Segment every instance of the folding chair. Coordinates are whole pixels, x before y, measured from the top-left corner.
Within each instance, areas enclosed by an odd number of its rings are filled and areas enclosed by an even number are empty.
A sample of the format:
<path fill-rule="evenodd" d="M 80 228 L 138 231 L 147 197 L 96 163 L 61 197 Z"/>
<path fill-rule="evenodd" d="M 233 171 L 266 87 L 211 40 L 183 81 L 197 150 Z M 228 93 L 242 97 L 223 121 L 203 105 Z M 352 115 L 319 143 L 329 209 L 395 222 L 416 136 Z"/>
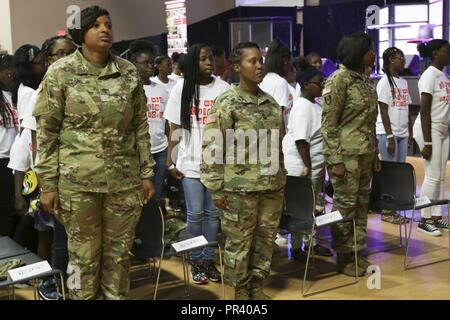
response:
<path fill-rule="evenodd" d="M 25 265 L 28 265 L 44 261 L 40 257 L 22 247 L 8 237 L 0 237 L 0 263 L 6 262 L 13 259 L 19 259 L 24 262 Z M 57 269 L 52 269 L 51 271 L 39 274 L 34 276 L 22 279 L 19 281 L 12 281 L 9 277 L 7 280 L 0 282 L 0 287 L 8 287 L 8 295 L 10 299 L 16 299 L 15 289 L 14 285 L 20 283 L 31 281 L 33 287 L 34 299 L 39 301 L 38 286 L 38 280 L 41 278 L 45 278 L 51 276 L 59 275 L 61 283 L 64 283 L 63 272 Z M 62 286 L 62 295 L 64 301 L 65 299 L 65 289 L 63 284 Z"/>
<path fill-rule="evenodd" d="M 416 178 L 414 169 L 412 165 L 408 163 L 399 163 L 395 162 L 381 161 L 381 171 L 374 174 L 374 178 L 372 184 L 372 189 L 375 188 L 374 195 L 372 200 L 377 208 L 398 211 L 402 211 L 406 219 L 406 210 L 412 210 L 412 216 L 408 235 L 406 225 L 405 226 L 406 247 L 404 261 L 404 269 L 407 270 L 411 261 L 408 261 L 409 246 L 416 210 L 441 205 L 446 205 L 449 209 L 449 200 L 434 200 L 430 199 L 430 203 L 419 205 L 416 204 Z M 415 266 L 414 268 L 448 260 L 447 259 Z M 450 236 L 449 238 L 449 259 L 450 257 Z M 401 236 L 401 227 L 400 229 L 400 238 Z"/>
<path fill-rule="evenodd" d="M 353 282 L 314 292 L 308 293 L 305 288 L 306 283 L 310 257 L 313 249 L 312 245 L 308 246 L 308 251 L 307 258 L 301 291 L 303 296 L 309 296 L 339 288 L 354 284 L 358 282 L 357 258 L 355 224 L 353 217 L 349 217 L 323 225 L 317 226 L 314 214 L 315 202 L 314 190 L 310 178 L 302 177 L 287 176 L 287 181 L 285 189 L 285 213 L 282 220 L 281 226 L 291 232 L 299 232 L 305 234 L 309 237 L 309 242 L 311 245 L 315 236 L 316 230 L 338 223 L 352 222 L 354 234 L 355 270 L 355 278 Z"/>
<path fill-rule="evenodd" d="M 224 267 L 222 257 L 222 251 L 220 243 L 217 241 L 213 241 L 206 244 L 189 249 L 176 251 L 172 250 L 168 253 L 163 255 L 166 256 L 181 255 L 182 257 L 183 272 L 185 288 L 185 295 L 188 296 L 190 295 L 190 285 L 189 264 L 189 260 L 188 253 L 194 250 L 200 249 L 206 247 L 217 247 L 218 249 L 219 263 L 220 267 L 221 279 L 222 297 L 225 301 L 224 273 Z M 180 241 L 182 241 L 194 238 L 194 236 L 190 235 L 186 232 L 182 232 L 180 235 Z M 159 276 L 160 268 L 159 266 L 157 281 L 157 285 L 159 281 Z M 154 299 L 156 299 L 156 289 L 155 294 Z"/>
<path fill-rule="evenodd" d="M 132 250 L 133 254 L 142 259 L 158 257 L 158 262 L 153 262 L 153 266 L 156 271 L 156 278 L 155 289 L 153 299 L 156 300 L 159 287 L 162 262 L 164 258 L 168 258 L 177 255 L 181 255 L 183 269 L 184 291 L 185 296 L 190 296 L 190 285 L 189 266 L 187 254 L 193 249 L 178 252 L 172 251 L 166 251 L 166 247 L 164 239 L 165 233 L 165 218 L 161 209 L 155 200 L 151 200 L 144 208 L 142 216 L 136 230 L 137 237 L 143 242 L 139 245 L 135 245 Z M 219 247 L 219 255 L 222 278 L 222 293 L 224 298 L 223 268 L 221 247 L 218 242 L 211 242 L 200 247 L 210 246 Z M 132 271 L 140 270 L 153 267 L 150 261 L 141 265 L 135 266 L 130 269 Z M 183 232 L 180 235 L 180 240 L 186 240 L 193 237 Z"/>

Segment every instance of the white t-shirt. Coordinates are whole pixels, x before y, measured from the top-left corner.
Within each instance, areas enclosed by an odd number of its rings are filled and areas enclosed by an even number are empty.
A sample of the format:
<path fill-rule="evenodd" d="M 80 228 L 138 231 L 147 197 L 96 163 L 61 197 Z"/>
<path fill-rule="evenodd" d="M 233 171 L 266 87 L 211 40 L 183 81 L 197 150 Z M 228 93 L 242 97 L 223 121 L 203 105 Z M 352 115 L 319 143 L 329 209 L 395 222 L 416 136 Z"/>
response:
<path fill-rule="evenodd" d="M 444 73 L 433 66 L 429 66 L 419 79 L 418 85 L 420 94 L 424 93 L 428 93 L 432 95 L 431 116 L 432 127 L 434 124 L 445 125 L 450 125 L 450 80 Z M 420 116 L 418 116 L 416 122 L 420 120 Z"/>
<path fill-rule="evenodd" d="M 35 90 L 30 87 L 20 84 L 18 91 L 17 105 L 17 109 L 19 120 L 20 121 L 22 121 L 26 115 L 31 115 L 33 110 L 30 110 L 31 107 L 34 108 L 34 104 L 30 104 L 30 100 L 33 99 L 33 94 L 35 94 Z"/>
<path fill-rule="evenodd" d="M 8 166 L 9 169 L 25 172 L 29 169 L 34 169 L 32 151 L 32 143 L 31 130 L 25 128 L 20 135 L 17 135 L 15 140 L 12 146 L 10 154 L 10 160 Z"/>
<path fill-rule="evenodd" d="M 277 74 L 270 72 L 264 78 L 260 85 L 259 85 L 262 90 L 272 96 L 279 105 L 289 109 L 292 107 L 293 101 L 293 97 L 289 90 L 289 85 L 287 81 L 283 78 Z"/>
<path fill-rule="evenodd" d="M 202 151 L 201 145 L 203 128 L 208 116 L 216 98 L 230 87 L 229 84 L 222 80 L 214 77 L 212 82 L 207 85 L 201 85 L 199 89 L 199 117 L 198 122 L 194 112 L 192 113 L 191 122 L 191 130 L 190 135 L 187 130 L 182 130 L 180 135 L 173 136 L 172 139 L 178 139 L 181 135 L 178 152 L 178 156 L 176 166 L 187 178 L 200 178 L 200 167 Z M 181 126 L 181 98 L 183 86 L 183 81 L 178 81 L 173 89 L 168 102 L 163 116 L 170 122 Z"/>
<path fill-rule="evenodd" d="M 287 133 L 283 139 L 282 145 L 284 157 L 285 167 L 289 175 L 294 176 L 299 176 L 303 170 L 305 166 L 296 146 L 296 141 L 300 140 L 304 140 L 310 145 L 311 169 L 311 173 L 313 177 L 320 171 L 324 163 L 324 159 L 322 151 L 323 147 L 323 140 L 321 132 L 321 127 L 322 107 L 316 103 L 313 103 L 302 97 L 296 99 L 290 113 L 288 129 Z"/>
<path fill-rule="evenodd" d="M 151 81 L 161 85 L 166 89 L 170 96 L 170 94 L 173 88 L 177 82 L 177 80 L 174 80 L 169 77 L 169 81 L 170 82 L 166 83 L 161 82 L 157 76 L 153 77 L 151 77 Z"/>
<path fill-rule="evenodd" d="M 42 90 L 42 89 L 41 85 L 39 88 L 32 93 L 29 99 L 28 105 L 25 108 L 23 112 L 23 116 L 22 120 L 21 125 L 22 128 L 26 128 L 31 130 L 36 131 L 37 126 L 35 117 L 32 114 L 34 110 L 37 99 L 39 94 Z"/>
<path fill-rule="evenodd" d="M 297 85 L 299 88 L 299 84 L 297 82 L 295 87 L 290 84 L 288 84 L 288 86 L 290 94 L 290 98 L 293 101 L 300 97 L 300 93 L 297 97 Z M 290 103 L 290 107 L 286 107 L 284 111 L 284 122 L 286 130 L 287 132 L 287 126 L 288 126 L 290 111 L 291 113 L 293 103 Z"/>
<path fill-rule="evenodd" d="M 183 79 L 183 76 L 175 74 L 176 73 L 173 73 L 167 77 L 172 80 L 177 81 L 180 79 Z"/>
<path fill-rule="evenodd" d="M 14 108 L 12 103 L 11 94 L 5 91 L 1 91 L 0 94 L 4 94 L 3 95 L 7 103 L 11 106 L 10 110 L 11 110 L 13 114 L 13 118 L 8 120 L 3 118 L 0 114 L 0 159 L 9 158 L 12 145 L 18 132 L 19 124 L 17 113 L 16 109 Z"/>
<path fill-rule="evenodd" d="M 411 98 L 409 93 L 407 81 L 405 79 L 393 77 L 394 85 L 395 100 L 392 96 L 392 92 L 387 75 L 384 75 L 377 84 L 377 89 L 378 101 L 388 105 L 388 112 L 392 130 L 392 134 L 397 137 L 408 137 L 409 135 L 408 127 L 409 121 L 408 114 L 409 116 L 409 105 L 411 102 Z M 381 117 L 380 108 L 379 111 L 376 126 L 376 134 L 386 134 L 386 132 Z"/>
<path fill-rule="evenodd" d="M 168 99 L 169 95 L 166 89 L 162 86 L 153 82 L 149 85 L 144 85 L 144 89 L 147 99 L 147 119 L 148 119 L 151 147 L 151 152 L 152 154 L 164 151 L 168 146 L 168 139 L 165 132 L 165 127 L 166 121 L 164 118 L 164 113 L 165 109 Z"/>

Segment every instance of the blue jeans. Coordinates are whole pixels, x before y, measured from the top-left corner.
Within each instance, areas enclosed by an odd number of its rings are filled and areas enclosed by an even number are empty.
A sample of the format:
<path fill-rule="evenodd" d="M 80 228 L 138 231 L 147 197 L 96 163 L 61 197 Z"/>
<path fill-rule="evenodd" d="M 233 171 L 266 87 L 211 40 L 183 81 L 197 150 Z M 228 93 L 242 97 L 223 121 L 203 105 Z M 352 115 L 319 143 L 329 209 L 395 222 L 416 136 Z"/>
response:
<path fill-rule="evenodd" d="M 163 188 L 164 180 L 166 176 L 166 165 L 167 151 L 167 147 L 166 149 L 160 152 L 153 154 L 152 155 L 154 159 L 155 163 L 154 170 L 154 176 L 152 177 L 152 181 L 154 185 L 155 189 L 155 199 L 159 202 L 162 200 L 163 196 Z"/>
<path fill-rule="evenodd" d="M 387 134 L 381 134 L 377 135 L 379 150 L 381 157 L 383 161 L 400 162 L 405 162 L 408 150 L 408 137 L 394 137 L 395 144 L 396 146 L 394 155 L 390 155 L 387 151 Z"/>
<path fill-rule="evenodd" d="M 217 241 L 217 236 L 219 225 L 219 213 L 212 200 L 211 194 L 209 192 L 199 179 L 189 178 L 185 178 L 182 180 L 187 209 L 187 233 L 193 237 L 204 235 L 208 242 Z M 210 247 L 206 247 L 199 250 L 190 251 L 190 260 L 196 260 L 202 259 L 205 260 L 213 260 L 214 256 L 214 248 Z"/>

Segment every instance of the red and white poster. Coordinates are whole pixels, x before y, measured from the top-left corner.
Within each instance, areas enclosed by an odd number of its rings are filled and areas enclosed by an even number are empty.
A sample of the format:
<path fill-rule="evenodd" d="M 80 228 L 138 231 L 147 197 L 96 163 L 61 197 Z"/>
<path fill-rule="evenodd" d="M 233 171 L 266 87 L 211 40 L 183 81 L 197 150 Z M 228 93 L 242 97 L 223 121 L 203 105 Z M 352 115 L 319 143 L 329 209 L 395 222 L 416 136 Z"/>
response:
<path fill-rule="evenodd" d="M 168 54 L 170 57 L 173 52 L 183 53 L 187 53 L 187 26 L 186 9 L 186 5 L 185 0 L 174 0 L 165 2 L 166 8 L 166 21 L 168 32 L 167 38 L 168 48 Z"/>

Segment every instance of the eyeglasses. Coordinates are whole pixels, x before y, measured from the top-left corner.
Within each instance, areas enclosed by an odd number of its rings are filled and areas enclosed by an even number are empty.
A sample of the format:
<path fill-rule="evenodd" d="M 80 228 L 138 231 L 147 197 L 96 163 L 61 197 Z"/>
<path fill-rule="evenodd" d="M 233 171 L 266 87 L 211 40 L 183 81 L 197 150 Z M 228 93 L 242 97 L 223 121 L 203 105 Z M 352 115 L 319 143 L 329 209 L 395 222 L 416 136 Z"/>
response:
<path fill-rule="evenodd" d="M 34 65 L 38 65 L 43 67 L 47 67 L 47 62 L 46 60 L 42 60 L 40 61 L 34 61 L 30 64 Z"/>
<path fill-rule="evenodd" d="M 310 83 L 315 84 L 321 87 L 323 87 L 325 85 L 325 81 L 309 81 L 306 83 Z"/>
<path fill-rule="evenodd" d="M 399 59 L 401 61 L 406 61 L 406 60 L 404 57 L 400 57 L 396 56 L 398 57 L 393 57 L 393 59 Z"/>
<path fill-rule="evenodd" d="M 51 54 L 48 56 L 62 58 L 67 56 L 71 54 L 72 54 L 72 52 L 58 51 L 58 52 Z"/>
<path fill-rule="evenodd" d="M 136 64 L 147 66 L 147 65 L 150 66 L 154 66 L 154 61 L 145 61 L 141 62 L 136 62 Z"/>

